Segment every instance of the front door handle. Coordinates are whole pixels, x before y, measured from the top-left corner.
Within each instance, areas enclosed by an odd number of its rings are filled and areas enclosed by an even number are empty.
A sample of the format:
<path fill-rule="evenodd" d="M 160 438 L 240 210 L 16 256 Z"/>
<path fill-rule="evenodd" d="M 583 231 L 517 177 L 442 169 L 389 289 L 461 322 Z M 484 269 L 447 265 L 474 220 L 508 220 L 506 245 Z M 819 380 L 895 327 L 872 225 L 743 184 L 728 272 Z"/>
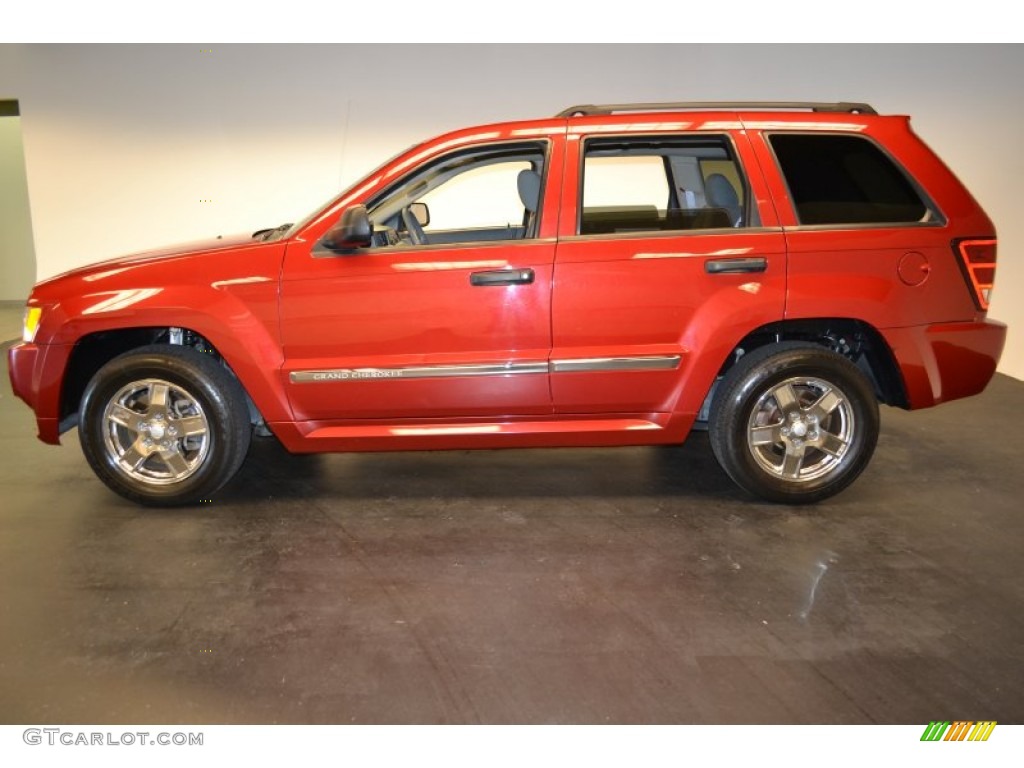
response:
<path fill-rule="evenodd" d="M 715 259 L 705 262 L 705 271 L 710 274 L 758 273 L 767 271 L 767 260 L 763 257 L 747 257 L 745 258 Z"/>
<path fill-rule="evenodd" d="M 527 268 L 522 269 L 508 269 L 474 272 L 470 274 L 470 282 L 472 286 L 504 286 L 530 284 L 534 282 L 534 270 Z"/>

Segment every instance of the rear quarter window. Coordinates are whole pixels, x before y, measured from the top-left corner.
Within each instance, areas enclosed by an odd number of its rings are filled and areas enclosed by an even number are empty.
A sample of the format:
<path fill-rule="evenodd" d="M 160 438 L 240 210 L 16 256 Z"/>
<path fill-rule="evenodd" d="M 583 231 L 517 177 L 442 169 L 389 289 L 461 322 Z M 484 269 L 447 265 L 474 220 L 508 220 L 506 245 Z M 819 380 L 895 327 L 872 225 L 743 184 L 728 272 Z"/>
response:
<path fill-rule="evenodd" d="M 774 134 L 768 138 L 788 187 L 800 225 L 919 223 L 930 219 L 930 209 L 904 172 L 873 141 L 857 136 L 789 134 Z"/>

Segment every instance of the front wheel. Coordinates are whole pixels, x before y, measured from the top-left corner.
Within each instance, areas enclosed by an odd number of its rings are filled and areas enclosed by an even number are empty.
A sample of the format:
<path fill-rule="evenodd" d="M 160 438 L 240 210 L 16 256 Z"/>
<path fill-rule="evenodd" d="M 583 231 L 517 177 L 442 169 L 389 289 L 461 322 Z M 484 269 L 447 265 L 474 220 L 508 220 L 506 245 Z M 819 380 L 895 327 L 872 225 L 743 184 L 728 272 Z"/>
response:
<path fill-rule="evenodd" d="M 717 460 L 734 481 L 748 491 L 767 500 L 786 503 L 813 503 L 839 493 L 857 478 L 869 462 L 877 442 L 879 427 L 878 403 L 870 383 L 851 361 L 822 347 L 803 343 L 787 342 L 759 349 L 744 356 L 726 375 L 713 402 L 709 422 L 709 437 Z"/>
<path fill-rule="evenodd" d="M 79 431 L 83 452 L 97 476 L 115 492 L 135 502 L 153 506 L 176 506 L 195 502 L 211 495 L 236 473 L 246 455 L 251 437 L 251 426 L 244 393 L 232 375 L 216 361 L 190 348 L 155 345 L 136 349 L 111 360 L 97 372 L 87 387 L 81 403 Z"/>

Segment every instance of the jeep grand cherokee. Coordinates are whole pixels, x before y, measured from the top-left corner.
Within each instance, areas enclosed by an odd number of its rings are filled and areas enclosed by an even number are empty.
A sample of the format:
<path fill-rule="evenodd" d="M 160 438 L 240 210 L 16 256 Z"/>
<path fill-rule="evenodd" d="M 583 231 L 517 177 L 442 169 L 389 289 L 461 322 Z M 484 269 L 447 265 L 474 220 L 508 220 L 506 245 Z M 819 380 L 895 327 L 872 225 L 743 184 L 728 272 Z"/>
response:
<path fill-rule="evenodd" d="M 826 498 L 847 487 L 866 467 L 879 436 L 879 402 L 912 410 L 979 393 L 995 372 L 1006 328 L 986 318 L 996 265 L 994 225 L 955 176 L 912 131 L 905 116 L 879 116 L 868 104 L 770 103 L 577 105 L 552 118 L 463 129 L 420 144 L 382 166 L 299 224 L 86 266 L 37 284 L 28 301 L 23 342 L 8 351 L 13 390 L 35 411 L 40 439 L 51 444 L 76 424 L 85 456 L 101 480 L 119 494 L 143 504 L 176 506 L 210 496 L 238 471 L 255 431 L 271 433 L 292 452 L 671 444 L 706 422 L 712 449 L 725 471 L 744 489 L 769 500 L 802 504 Z"/>

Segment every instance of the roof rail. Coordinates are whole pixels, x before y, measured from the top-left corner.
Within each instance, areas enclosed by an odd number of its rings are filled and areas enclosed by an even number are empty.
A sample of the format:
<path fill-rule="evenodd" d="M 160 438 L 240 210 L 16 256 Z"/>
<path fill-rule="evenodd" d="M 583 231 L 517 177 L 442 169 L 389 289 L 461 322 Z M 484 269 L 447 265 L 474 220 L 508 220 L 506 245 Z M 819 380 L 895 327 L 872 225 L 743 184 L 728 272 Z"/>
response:
<path fill-rule="evenodd" d="M 845 102 L 753 102 L 680 102 L 584 105 L 573 106 L 557 114 L 557 118 L 567 118 L 577 116 L 602 115 L 627 112 L 705 110 L 810 110 L 816 112 L 838 112 L 877 115 L 876 109 L 865 103 Z"/>

